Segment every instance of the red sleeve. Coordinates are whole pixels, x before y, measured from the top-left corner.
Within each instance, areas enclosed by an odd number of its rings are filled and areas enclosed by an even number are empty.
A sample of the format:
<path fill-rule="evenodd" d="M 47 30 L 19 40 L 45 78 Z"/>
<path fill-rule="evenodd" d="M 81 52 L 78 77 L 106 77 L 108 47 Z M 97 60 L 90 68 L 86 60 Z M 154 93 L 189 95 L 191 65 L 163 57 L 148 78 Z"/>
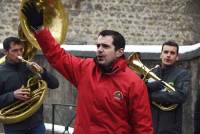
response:
<path fill-rule="evenodd" d="M 59 43 L 54 39 L 49 30 L 45 28 L 45 29 L 42 30 L 34 34 L 41 48 L 44 55 L 47 59 L 50 64 L 60 73 L 74 85 L 77 86 L 79 77 L 80 79 L 81 69 L 81 63 L 83 60 L 83 59 L 76 57 L 72 55 L 68 52 L 64 52 L 66 51 L 62 48 L 61 48 Z"/>
<path fill-rule="evenodd" d="M 146 86 L 142 80 L 140 82 L 140 80 L 135 82 L 134 83 L 130 92 L 130 94 L 129 99 L 130 103 L 129 107 L 131 115 L 131 122 L 133 130 L 133 134 L 153 134 L 152 119 L 152 117 L 150 107 L 149 99 Z"/>

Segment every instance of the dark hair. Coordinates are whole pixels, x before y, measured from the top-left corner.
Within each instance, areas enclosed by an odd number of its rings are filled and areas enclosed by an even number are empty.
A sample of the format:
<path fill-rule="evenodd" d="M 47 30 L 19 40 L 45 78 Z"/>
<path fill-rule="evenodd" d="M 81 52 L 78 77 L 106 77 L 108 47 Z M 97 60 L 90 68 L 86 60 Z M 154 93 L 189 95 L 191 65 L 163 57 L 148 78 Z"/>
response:
<path fill-rule="evenodd" d="M 179 51 L 179 47 L 178 44 L 174 41 L 170 40 L 168 41 L 163 43 L 161 51 L 162 51 L 164 46 L 166 45 L 171 46 L 173 46 L 177 48 L 177 55 Z"/>
<path fill-rule="evenodd" d="M 125 48 L 125 39 L 122 35 L 122 34 L 119 33 L 119 32 L 111 30 L 104 30 L 100 32 L 99 35 L 100 36 L 112 36 L 113 40 L 113 43 L 115 47 L 115 50 L 118 50 L 120 48 Z"/>
<path fill-rule="evenodd" d="M 21 44 L 21 40 L 19 38 L 15 37 L 10 37 L 6 38 L 3 42 L 3 47 L 5 50 L 9 50 L 11 46 L 12 43 L 19 44 Z"/>

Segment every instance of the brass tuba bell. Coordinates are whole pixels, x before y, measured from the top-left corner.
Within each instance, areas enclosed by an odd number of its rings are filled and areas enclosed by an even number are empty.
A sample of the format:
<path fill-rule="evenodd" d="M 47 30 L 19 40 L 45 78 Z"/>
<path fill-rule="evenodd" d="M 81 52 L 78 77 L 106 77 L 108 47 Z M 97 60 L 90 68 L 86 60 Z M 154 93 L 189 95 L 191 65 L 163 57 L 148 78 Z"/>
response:
<path fill-rule="evenodd" d="M 24 50 L 23 57 L 24 59 L 29 61 L 32 60 L 37 52 L 38 49 L 32 45 L 32 44 L 26 37 L 22 29 L 21 24 L 19 24 L 18 29 L 18 35 L 21 41 L 23 42 L 24 46 Z"/>
<path fill-rule="evenodd" d="M 68 14 L 65 12 L 64 7 L 61 1 L 62 0 L 21 0 L 20 12 L 24 5 L 24 3 L 28 2 L 32 2 L 33 3 L 37 6 L 38 10 L 43 9 L 44 19 L 44 26 L 48 28 L 53 36 L 59 44 L 62 44 L 64 42 L 66 35 L 68 27 Z M 26 22 L 26 18 L 21 11 L 19 17 L 19 18 L 22 29 L 22 30 L 28 41 L 32 43 L 32 44 L 35 48 L 40 49 L 40 47 L 36 39 L 35 38 L 33 33 L 27 21 Z"/>
<path fill-rule="evenodd" d="M 24 6 L 25 2 L 32 2 L 37 5 L 37 9 L 43 8 L 44 10 L 44 26 L 48 28 L 55 39 L 61 44 L 64 42 L 67 31 L 68 21 L 68 16 L 65 12 L 64 7 L 61 2 L 61 0 L 21 0 L 20 13 L 19 17 L 20 23 L 19 27 L 18 32 L 19 37 L 21 38 L 25 45 L 25 51 L 23 56 L 22 61 L 27 63 L 34 57 L 37 50 L 40 49 L 39 45 L 37 41 L 34 36 L 34 34 L 27 22 L 25 17 L 21 11 L 21 10 Z M 25 88 L 30 88 L 31 90 L 31 97 L 29 100 L 25 101 L 16 101 L 12 104 L 7 106 L 0 109 L 0 122 L 7 124 L 9 124 L 19 122 L 24 120 L 29 117 L 38 110 L 38 108 L 42 105 L 47 89 L 47 85 L 45 81 L 40 79 L 37 75 L 30 78 L 25 86 Z M 4 57 L 0 58 L 0 64 L 4 63 L 6 55 Z"/>
<path fill-rule="evenodd" d="M 169 84 L 159 78 L 156 74 L 151 71 L 153 70 L 148 68 L 141 62 L 140 58 L 140 54 L 137 52 L 129 56 L 128 61 L 128 66 L 139 75 L 143 75 L 144 76 L 143 79 L 144 80 L 146 81 L 147 79 L 151 79 L 160 81 L 164 86 L 166 91 L 168 92 L 172 92 L 175 91 L 175 88 Z M 176 108 L 177 106 L 177 104 L 169 105 L 163 105 L 158 103 L 154 101 L 151 103 L 153 104 L 159 108 L 164 111 L 170 111 Z"/>

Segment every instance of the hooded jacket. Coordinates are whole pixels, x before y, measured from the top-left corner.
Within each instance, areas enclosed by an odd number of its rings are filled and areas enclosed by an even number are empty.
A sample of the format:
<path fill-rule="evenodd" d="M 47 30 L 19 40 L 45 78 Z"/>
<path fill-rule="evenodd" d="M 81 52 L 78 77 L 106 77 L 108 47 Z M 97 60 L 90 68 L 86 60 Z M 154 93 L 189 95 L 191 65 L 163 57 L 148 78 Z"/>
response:
<path fill-rule="evenodd" d="M 56 69 L 68 80 L 77 88 L 78 93 L 77 100 L 76 117 L 74 133 L 77 134 L 142 134 L 152 134 L 152 122 L 150 109 L 147 91 L 146 87 L 143 81 L 128 67 L 124 58 L 120 58 L 113 64 L 112 72 L 108 73 L 103 73 L 96 63 L 94 59 L 90 58 L 83 59 L 83 58 L 76 57 L 67 52 L 63 49 L 59 47 L 59 44 L 55 40 L 47 29 L 43 29 L 43 30 L 35 34 L 45 56 L 48 60 L 51 65 Z"/>

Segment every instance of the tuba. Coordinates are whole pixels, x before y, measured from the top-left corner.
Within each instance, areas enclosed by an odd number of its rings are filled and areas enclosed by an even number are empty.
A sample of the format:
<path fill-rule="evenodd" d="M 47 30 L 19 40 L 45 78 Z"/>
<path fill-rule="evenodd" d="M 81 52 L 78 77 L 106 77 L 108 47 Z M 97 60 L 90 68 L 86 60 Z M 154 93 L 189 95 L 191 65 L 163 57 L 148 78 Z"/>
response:
<path fill-rule="evenodd" d="M 38 10 L 43 9 L 44 19 L 44 26 L 48 28 L 52 35 L 60 45 L 61 44 L 64 42 L 66 36 L 68 23 L 68 14 L 65 12 L 63 4 L 62 5 L 61 0 L 21 0 L 21 3 L 20 10 L 24 7 L 24 3 L 28 2 L 32 2 L 33 3 L 37 6 Z M 40 47 L 36 39 L 35 38 L 33 33 L 24 15 L 20 12 L 19 18 L 23 33 L 28 40 L 34 47 L 40 50 Z"/>
<path fill-rule="evenodd" d="M 23 42 L 25 46 L 25 48 L 23 58 L 19 57 L 21 61 L 27 63 L 25 64 L 29 64 L 29 60 L 33 59 L 36 53 L 40 48 L 38 43 L 34 36 L 34 34 L 27 22 L 25 17 L 21 11 L 21 10 L 24 6 L 25 2 L 32 2 L 37 5 L 38 10 L 43 9 L 44 17 L 44 26 L 48 28 L 55 39 L 61 44 L 64 42 L 67 31 L 68 21 L 68 16 L 65 12 L 64 7 L 61 1 L 62 0 L 21 0 L 21 3 L 19 16 L 20 24 L 18 28 L 18 33 L 19 37 Z M 47 90 L 47 86 L 46 82 L 41 79 L 39 74 L 34 76 L 30 78 L 29 78 L 25 87 L 30 89 L 30 96 L 31 96 L 29 100 L 23 101 L 18 100 L 11 104 L 0 109 L 0 122 L 7 124 L 16 123 L 24 120 L 29 117 L 39 109 L 42 104 Z M 3 56 L 0 60 L 0 64 L 4 63 L 5 61 L 5 57 L 7 56 Z"/>
<path fill-rule="evenodd" d="M 140 54 L 137 52 L 129 56 L 128 61 L 128 66 L 139 75 L 144 75 L 143 80 L 147 81 L 148 79 L 157 80 L 161 82 L 165 88 L 166 93 L 167 92 L 171 92 L 175 91 L 175 88 L 169 84 L 164 81 L 160 78 L 154 73 L 151 71 L 157 67 L 157 66 L 151 69 L 147 68 L 140 60 Z M 164 111 L 170 111 L 176 108 L 177 106 L 177 104 L 167 105 L 160 104 L 154 101 L 152 101 L 153 106 L 154 105 L 160 109 Z"/>

